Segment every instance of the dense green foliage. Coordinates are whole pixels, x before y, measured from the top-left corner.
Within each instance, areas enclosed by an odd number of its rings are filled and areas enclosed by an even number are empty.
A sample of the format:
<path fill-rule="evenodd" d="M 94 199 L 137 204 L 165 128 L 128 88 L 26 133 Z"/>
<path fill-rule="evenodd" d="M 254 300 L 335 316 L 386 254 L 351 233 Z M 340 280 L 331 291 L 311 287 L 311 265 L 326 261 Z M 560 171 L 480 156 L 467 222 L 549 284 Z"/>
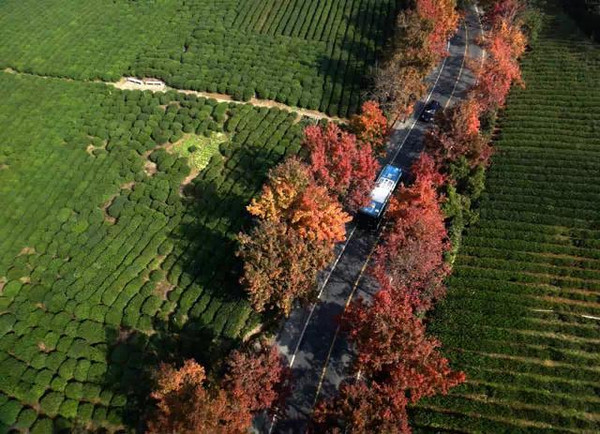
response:
<path fill-rule="evenodd" d="M 174 87 L 229 94 L 239 100 L 248 100 L 252 97 L 275 100 L 289 105 L 321 110 L 333 115 L 345 116 L 358 111 L 369 71 L 392 28 L 395 13 L 403 0 L 285 0 L 160 0 L 156 1 L 102 0 L 93 2 L 84 0 L 40 2 L 30 0 L 8 0 L 0 3 L 0 68 L 10 67 L 19 71 L 81 79 L 97 78 L 114 80 L 127 73 L 161 78 Z"/>
<path fill-rule="evenodd" d="M 550 9 L 548 22 L 533 50 L 523 61 L 523 75 L 528 88 L 513 90 L 502 118 L 494 163 L 487 176 L 486 191 L 482 197 L 480 223 L 466 232 L 449 284 L 448 298 L 439 308 L 431 328 L 443 343 L 450 361 L 467 374 L 467 382 L 446 396 L 425 400 L 413 409 L 412 420 L 418 431 L 503 432 L 597 432 L 600 413 L 598 390 L 600 374 L 600 335 L 598 327 L 600 283 L 600 129 L 600 99 L 596 91 L 600 82 L 600 47 L 585 40 L 568 17 L 561 11 Z"/>
<path fill-rule="evenodd" d="M 256 326 L 257 320 L 237 282 L 234 238 L 247 217 L 244 208 L 263 183 L 266 172 L 286 155 L 298 153 L 303 123 L 295 123 L 297 115 L 279 110 L 223 103 L 173 92 L 156 94 L 138 91 L 117 91 L 102 84 L 72 82 L 0 73 L 0 91 L 4 98 L 0 110 L 0 252 L 0 432 L 11 426 L 49 432 L 49 427 L 92 424 L 112 427 L 125 424 L 135 397 L 129 392 L 145 390 L 144 371 L 155 351 L 184 351 L 208 364 L 223 353 L 218 351 Z M 207 165 L 189 184 L 188 160 L 171 152 L 171 143 L 197 135 L 211 136 L 223 131 L 229 138 L 220 144 Z"/>
<path fill-rule="evenodd" d="M 99 79 L 115 81 L 121 77 L 141 50 L 154 45 L 172 31 L 167 24 L 175 17 L 180 0 L 140 1 L 116 0 L 71 0 L 67 2 L 56 0 L 40 2 L 33 0 L 4 0 L 0 4 L 0 69 L 9 67 L 22 72 L 80 79 Z"/>
<path fill-rule="evenodd" d="M 176 87 L 213 92 L 228 93 L 238 99 L 246 100 L 254 95 L 262 99 L 271 99 L 293 106 L 320 110 L 332 115 L 346 116 L 358 111 L 368 69 L 374 63 L 377 50 L 382 47 L 391 28 L 399 0 L 350 0 L 305 1 L 253 0 L 242 2 L 238 0 L 214 1 L 197 0 L 190 2 L 184 25 L 189 25 L 189 31 L 165 40 L 154 49 L 146 50 L 134 64 L 133 71 L 139 76 L 157 76 Z"/>

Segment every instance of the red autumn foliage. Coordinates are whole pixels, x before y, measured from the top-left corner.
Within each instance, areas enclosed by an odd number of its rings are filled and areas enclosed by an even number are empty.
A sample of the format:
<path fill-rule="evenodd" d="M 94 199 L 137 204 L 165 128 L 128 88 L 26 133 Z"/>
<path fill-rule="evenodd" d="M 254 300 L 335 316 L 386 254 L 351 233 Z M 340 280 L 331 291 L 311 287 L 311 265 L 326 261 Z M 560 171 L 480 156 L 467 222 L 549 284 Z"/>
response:
<path fill-rule="evenodd" d="M 344 432 L 365 434 L 378 433 L 410 433 L 406 408 L 407 402 L 406 396 L 391 389 L 391 385 L 374 383 L 368 384 L 362 380 L 355 383 L 344 382 L 340 387 L 338 399 L 321 401 L 315 409 L 313 417 L 315 432 L 340 433 Z M 344 424 L 343 428 L 339 426 L 341 420 Z"/>
<path fill-rule="evenodd" d="M 207 380 L 204 368 L 192 360 L 186 360 L 181 368 L 177 369 L 171 365 L 161 364 L 156 374 L 156 389 L 150 396 L 157 401 L 157 407 L 151 414 L 148 424 L 148 433 L 179 433 L 183 434 L 212 433 L 232 434 L 237 433 L 247 433 L 252 423 L 253 416 L 258 412 L 269 409 L 284 398 L 287 390 L 288 369 L 283 366 L 281 358 L 275 348 L 262 345 L 260 349 L 247 352 L 234 351 L 227 362 L 228 371 L 222 384 L 212 384 Z"/>
<path fill-rule="evenodd" d="M 509 18 L 503 18 L 501 14 L 494 18 L 494 24 L 490 30 L 484 46 L 488 53 L 485 63 L 476 72 L 479 80 L 472 92 L 476 100 L 480 102 L 485 109 L 492 109 L 503 106 L 511 86 L 514 83 L 524 85 L 521 77 L 520 66 L 518 62 L 526 47 L 526 39 L 519 22 L 515 23 L 511 22 Z"/>
<path fill-rule="evenodd" d="M 446 359 L 436 350 L 441 345 L 436 339 L 426 336 L 424 323 L 416 316 L 407 300 L 402 296 L 383 290 L 376 293 L 372 305 L 368 306 L 362 301 L 354 302 L 344 315 L 343 324 L 349 339 L 357 346 L 357 366 L 361 367 L 364 377 L 380 383 L 387 383 L 394 386 L 398 393 L 404 394 L 408 401 L 413 403 L 424 397 L 440 393 L 447 393 L 450 388 L 464 381 L 465 375 L 461 372 L 452 372 Z"/>
<path fill-rule="evenodd" d="M 449 248 L 443 213 L 440 207 L 437 188 L 444 179 L 438 172 L 433 160 L 426 154 L 422 154 L 412 168 L 412 173 L 418 178 L 411 187 L 402 187 L 398 194 L 392 199 L 387 215 L 390 224 L 382 243 L 376 250 L 371 271 L 381 288 L 404 297 L 417 312 L 425 311 L 431 308 L 434 301 L 445 294 L 443 280 L 450 270 L 444 259 L 444 254 Z"/>
<path fill-rule="evenodd" d="M 384 155 L 386 142 L 389 131 L 388 122 L 378 103 L 374 101 L 367 101 L 362 104 L 361 114 L 353 117 L 351 121 L 351 127 L 359 142 L 368 143 L 377 155 Z"/>
<path fill-rule="evenodd" d="M 237 254 L 243 261 L 243 274 L 240 280 L 249 295 L 250 301 L 253 307 L 258 313 L 268 309 L 276 309 L 288 316 L 292 309 L 294 301 L 309 302 L 314 300 L 318 272 L 334 259 L 332 247 L 329 243 L 315 240 L 308 240 L 293 229 L 283 224 L 266 221 L 262 221 L 247 234 L 238 234 L 239 248 Z"/>
<path fill-rule="evenodd" d="M 355 210 L 368 204 L 370 191 L 375 179 L 379 166 L 375 158 L 370 144 L 357 141 L 355 135 L 342 131 L 336 124 L 330 123 L 325 127 L 313 125 L 306 128 L 304 144 L 310 149 L 309 168 L 318 184 L 324 187 L 350 210 Z"/>
<path fill-rule="evenodd" d="M 439 342 L 425 334 L 425 325 L 414 313 L 408 302 L 401 296 L 384 290 L 377 293 L 370 307 L 360 300 L 352 304 L 343 317 L 343 325 L 350 339 L 356 346 L 358 353 L 354 368 L 361 371 L 361 380 L 354 384 L 348 383 L 341 387 L 340 395 L 319 405 L 314 419 L 320 431 L 341 432 L 346 428 L 355 433 L 387 432 L 396 433 L 410 432 L 406 414 L 406 404 L 417 402 L 421 398 L 441 393 L 446 394 L 451 388 L 465 381 L 464 373 L 451 371 L 447 358 L 442 357 L 438 350 Z"/>
<path fill-rule="evenodd" d="M 525 6 L 521 0 L 493 0 L 492 4 L 488 6 L 484 17 L 484 21 L 493 27 L 503 20 L 515 24 L 519 15 L 525 10 Z"/>
<path fill-rule="evenodd" d="M 288 383 L 290 375 L 289 369 L 283 365 L 282 359 L 277 349 L 273 346 L 262 345 L 260 349 L 242 352 L 236 350 L 229 357 L 227 364 L 227 373 L 224 379 L 224 387 L 231 395 L 235 399 L 251 412 L 256 412 L 266 409 L 270 409 L 284 400 L 288 392 Z"/>
<path fill-rule="evenodd" d="M 483 109 L 482 104 L 473 98 L 469 98 L 444 111 L 437 116 L 435 127 L 426 134 L 424 142 L 426 151 L 433 157 L 440 168 L 447 169 L 449 163 L 455 162 L 461 157 L 465 157 L 469 163 L 471 167 L 488 163 L 492 150 L 487 140 L 480 133 L 480 123 L 479 118 Z"/>
<path fill-rule="evenodd" d="M 455 31 L 458 24 L 459 16 L 456 10 L 456 0 L 417 0 L 416 9 L 419 15 L 423 18 L 432 21 L 432 28 L 428 36 L 428 40 L 427 49 L 440 57 L 447 55 L 446 45 L 449 38 Z"/>

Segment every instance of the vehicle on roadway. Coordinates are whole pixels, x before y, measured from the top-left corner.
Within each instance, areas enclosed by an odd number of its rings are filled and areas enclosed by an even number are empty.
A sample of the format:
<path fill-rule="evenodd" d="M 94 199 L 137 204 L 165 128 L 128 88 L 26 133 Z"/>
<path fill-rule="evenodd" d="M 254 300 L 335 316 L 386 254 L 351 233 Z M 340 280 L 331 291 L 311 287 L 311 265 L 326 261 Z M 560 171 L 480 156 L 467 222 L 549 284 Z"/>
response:
<path fill-rule="evenodd" d="M 441 105 L 438 101 L 434 100 L 431 100 L 425 107 L 422 113 L 421 112 L 420 120 L 424 121 L 425 122 L 431 122 L 434 118 L 436 113 L 441 109 Z"/>
<path fill-rule="evenodd" d="M 381 218 L 388 204 L 392 194 L 396 188 L 402 176 L 402 170 L 395 166 L 388 164 L 384 166 L 377 179 L 374 187 L 370 194 L 370 202 L 368 206 L 359 209 L 358 223 L 362 225 L 372 227 L 378 227 L 381 221 Z"/>

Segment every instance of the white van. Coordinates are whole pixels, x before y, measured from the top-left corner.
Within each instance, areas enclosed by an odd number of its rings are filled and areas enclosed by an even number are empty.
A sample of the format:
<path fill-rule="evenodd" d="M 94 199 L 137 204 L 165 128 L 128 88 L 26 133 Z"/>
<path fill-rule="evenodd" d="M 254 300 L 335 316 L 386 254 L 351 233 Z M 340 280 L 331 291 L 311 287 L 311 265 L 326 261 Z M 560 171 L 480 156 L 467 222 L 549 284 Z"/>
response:
<path fill-rule="evenodd" d="M 127 76 L 126 81 L 139 85 L 143 85 L 144 83 L 143 81 L 134 77 L 128 77 Z"/>

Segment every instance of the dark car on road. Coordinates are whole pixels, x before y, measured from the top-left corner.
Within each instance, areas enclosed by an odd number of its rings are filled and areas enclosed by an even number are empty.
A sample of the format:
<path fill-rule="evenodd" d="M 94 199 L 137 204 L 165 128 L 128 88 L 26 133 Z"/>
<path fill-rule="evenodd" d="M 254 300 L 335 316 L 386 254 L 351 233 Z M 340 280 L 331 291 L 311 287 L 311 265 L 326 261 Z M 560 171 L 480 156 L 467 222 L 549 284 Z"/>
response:
<path fill-rule="evenodd" d="M 435 116 L 436 113 L 441 109 L 441 105 L 438 101 L 434 100 L 431 100 L 425 107 L 420 117 L 421 120 L 425 122 L 431 122 Z"/>

